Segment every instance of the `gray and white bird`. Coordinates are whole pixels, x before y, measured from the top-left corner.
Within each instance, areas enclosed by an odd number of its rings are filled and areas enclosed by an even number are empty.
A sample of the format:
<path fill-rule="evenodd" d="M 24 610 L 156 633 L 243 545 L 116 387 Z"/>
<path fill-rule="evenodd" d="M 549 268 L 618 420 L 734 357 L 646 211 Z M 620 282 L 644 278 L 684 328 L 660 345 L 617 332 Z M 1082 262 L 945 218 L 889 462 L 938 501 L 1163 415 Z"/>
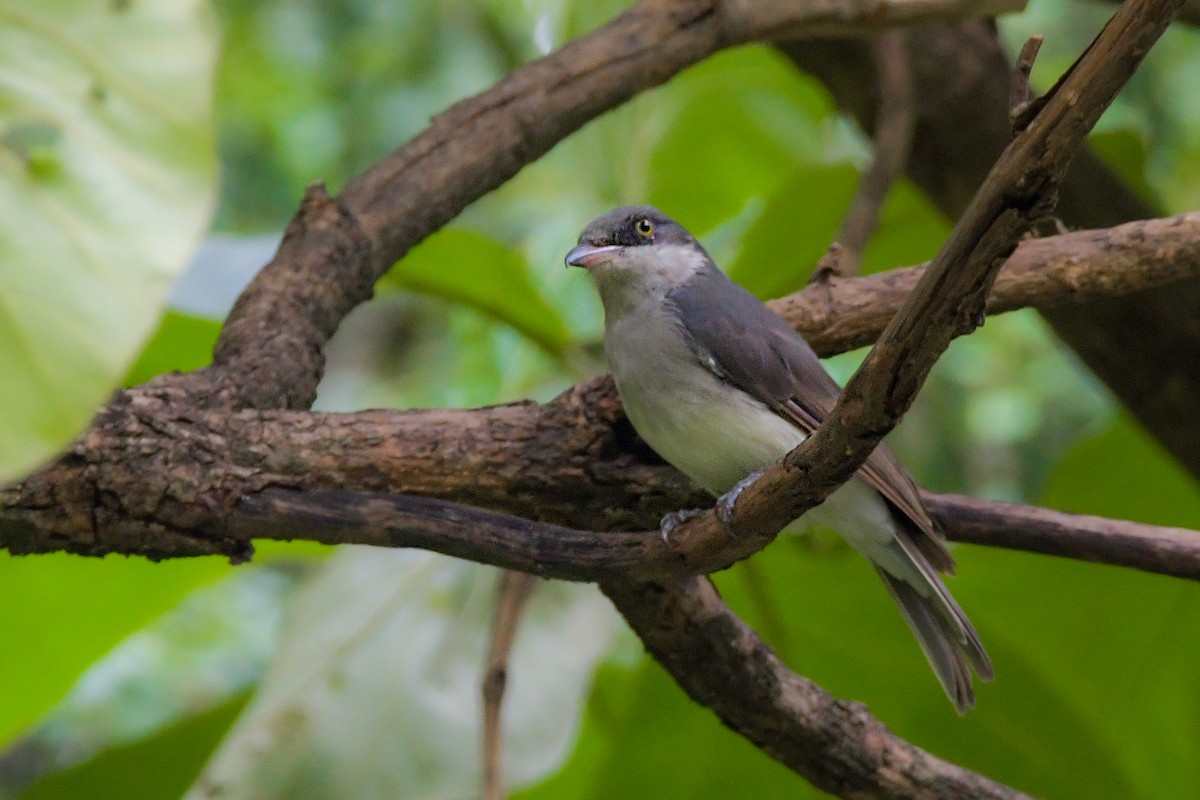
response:
<path fill-rule="evenodd" d="M 729 279 L 685 228 L 652 206 L 622 207 L 589 223 L 565 263 L 587 269 L 596 284 L 605 312 L 605 351 L 628 417 L 637 432 L 658 454 L 712 494 L 722 495 L 791 451 L 816 429 L 833 408 L 841 391 L 803 338 L 747 291 Z M 993 668 L 974 628 L 937 573 L 952 571 L 954 562 L 910 475 L 886 445 L 880 444 L 855 476 L 800 519 L 801 525 L 832 528 L 872 563 L 915 635 L 937 677 L 959 714 L 974 706 L 971 667 L 982 680 L 991 680 Z"/>

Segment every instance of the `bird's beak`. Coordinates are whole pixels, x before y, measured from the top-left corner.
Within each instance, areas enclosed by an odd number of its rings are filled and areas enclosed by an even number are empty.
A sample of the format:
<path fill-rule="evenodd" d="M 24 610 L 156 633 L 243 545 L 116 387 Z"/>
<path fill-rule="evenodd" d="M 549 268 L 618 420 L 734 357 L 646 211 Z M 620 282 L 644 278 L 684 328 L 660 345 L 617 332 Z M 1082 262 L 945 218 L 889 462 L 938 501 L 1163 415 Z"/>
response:
<path fill-rule="evenodd" d="M 587 245 L 579 245 L 568 252 L 565 258 L 565 265 L 589 268 L 609 260 L 612 255 L 623 249 L 620 245 L 599 246 Z"/>

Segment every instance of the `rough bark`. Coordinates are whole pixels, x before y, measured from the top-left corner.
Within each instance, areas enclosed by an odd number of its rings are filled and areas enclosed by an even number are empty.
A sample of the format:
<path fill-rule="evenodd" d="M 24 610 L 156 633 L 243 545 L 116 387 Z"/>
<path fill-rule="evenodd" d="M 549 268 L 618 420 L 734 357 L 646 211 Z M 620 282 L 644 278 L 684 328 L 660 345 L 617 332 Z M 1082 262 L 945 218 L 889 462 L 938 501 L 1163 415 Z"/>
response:
<path fill-rule="evenodd" d="M 95 555 L 113 552 L 161 557 L 221 552 L 239 558 L 249 553 L 247 535 L 228 533 L 224 522 L 241 501 L 264 488 L 403 493 L 477 505 L 579 529 L 626 530 L 649 527 L 668 510 L 705 504 L 707 499 L 638 442 L 624 418 L 611 380 L 600 378 L 578 385 L 549 404 L 520 403 L 475 410 L 376 411 L 345 414 L 196 408 L 189 394 L 179 387 L 147 386 L 122 393 L 64 459 L 19 484 L 0 491 L 0 544 L 15 552 L 67 551 Z M 1161 283 L 1168 286 L 1200 273 L 1200 217 L 1200 213 L 1022 242 L 1000 273 L 988 303 L 989 314 L 1023 306 L 1070 303 Z M 915 266 L 863 278 L 835 279 L 811 287 L 772 304 L 823 354 L 831 355 L 875 340 L 924 270 Z"/>

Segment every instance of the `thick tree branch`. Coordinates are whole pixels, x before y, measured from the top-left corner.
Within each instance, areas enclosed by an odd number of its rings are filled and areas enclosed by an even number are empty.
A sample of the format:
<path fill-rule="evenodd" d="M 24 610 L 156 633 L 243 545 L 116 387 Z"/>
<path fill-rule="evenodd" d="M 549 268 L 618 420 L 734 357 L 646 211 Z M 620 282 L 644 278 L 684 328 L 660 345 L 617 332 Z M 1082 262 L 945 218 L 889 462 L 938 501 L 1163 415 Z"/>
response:
<path fill-rule="evenodd" d="M 814 683 L 792 672 L 759 637 L 727 607 L 707 579 L 695 577 L 669 583 L 605 584 L 603 589 L 664 667 L 695 701 L 714 709 L 727 726 L 749 738 L 764 751 L 801 774 L 819 788 L 842 797 L 927 800 L 931 798 L 977 798 L 983 800 L 1016 800 L 1026 795 L 929 754 L 894 735 L 860 704 L 836 699 Z"/>
<path fill-rule="evenodd" d="M 225 325 L 210 370 L 160 382 L 179 386 L 209 405 L 261 408 L 303 408 L 311 405 L 323 367 L 322 347 L 347 311 L 370 296 L 371 286 L 397 259 L 475 200 L 500 185 L 588 121 L 722 49 L 773 38 L 861 31 L 896 25 L 1021 9 L 1025 0 L 873 0 L 853 5 L 835 0 L 801 3 L 784 0 L 645 0 L 596 31 L 513 71 L 485 92 L 455 104 L 407 144 L 353 180 L 337 198 L 331 199 L 318 187 L 311 189 L 276 255 L 239 300 Z"/>
<path fill-rule="evenodd" d="M 89 554 L 116 552 L 163 557 L 208 553 L 245 554 L 248 541 L 226 535 L 222 519 L 244 498 L 269 485 L 301 491 L 326 489 L 417 494 L 528 515 L 535 508 L 542 519 L 573 527 L 615 530 L 648 527 L 666 511 L 702 503 L 705 498 L 638 444 L 623 419 L 611 380 L 600 379 L 580 385 L 549 404 L 522 403 L 475 410 L 372 411 L 353 414 L 310 414 L 305 412 L 203 411 L 190 407 L 178 389 L 145 388 L 128 391 L 73 448 L 70 456 L 19 485 L 0 491 L 0 545 L 20 553 L 62 549 Z M 1022 242 L 999 275 L 988 305 L 992 313 L 1031 304 L 1043 307 L 1168 285 L 1200 274 L 1200 212 L 1176 217 Z M 824 355 L 874 341 L 924 269 L 916 267 L 810 287 L 772 304 Z"/>
<path fill-rule="evenodd" d="M 106 411 L 65 459 L 20 484 L 0 491 L 0 545 L 20 553 L 62 549 L 92 555 L 115 552 L 163 557 L 208 553 L 245 554 L 248 541 L 228 538 L 222 520 L 244 498 L 269 485 L 301 491 L 324 489 L 417 494 L 527 515 L 535 508 L 542 519 L 571 527 L 616 530 L 648 527 L 665 512 L 702 503 L 705 498 L 638 444 L 624 420 L 611 380 L 599 379 L 580 385 L 549 404 L 522 403 L 475 410 L 372 411 L 353 414 L 197 410 L 178 389 L 148 387 L 128 391 L 117 406 Z M 1030 304 L 1044 307 L 1171 284 L 1200 274 L 1200 212 L 1176 217 L 1022 242 L 999 275 L 988 305 L 992 313 Z M 873 341 L 915 284 L 923 268 L 916 267 L 810 287 L 772 304 L 824 355 Z"/>

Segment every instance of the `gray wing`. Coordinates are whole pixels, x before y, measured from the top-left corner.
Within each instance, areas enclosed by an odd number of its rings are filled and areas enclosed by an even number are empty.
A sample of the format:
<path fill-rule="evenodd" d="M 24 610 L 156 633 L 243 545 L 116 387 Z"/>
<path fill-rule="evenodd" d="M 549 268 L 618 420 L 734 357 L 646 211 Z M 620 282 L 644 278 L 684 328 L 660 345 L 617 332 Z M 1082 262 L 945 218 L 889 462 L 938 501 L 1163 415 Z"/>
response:
<path fill-rule="evenodd" d="M 703 364 L 723 379 L 751 395 L 810 435 L 832 410 L 841 392 L 804 339 L 746 290 L 730 280 L 713 264 L 709 271 L 691 283 L 669 293 L 668 300 L 675 304 Z M 922 503 L 916 484 L 886 444 L 879 444 L 859 472 L 908 521 L 913 543 L 937 570 L 952 572 L 954 563 L 943 543 L 943 538 Z"/>

